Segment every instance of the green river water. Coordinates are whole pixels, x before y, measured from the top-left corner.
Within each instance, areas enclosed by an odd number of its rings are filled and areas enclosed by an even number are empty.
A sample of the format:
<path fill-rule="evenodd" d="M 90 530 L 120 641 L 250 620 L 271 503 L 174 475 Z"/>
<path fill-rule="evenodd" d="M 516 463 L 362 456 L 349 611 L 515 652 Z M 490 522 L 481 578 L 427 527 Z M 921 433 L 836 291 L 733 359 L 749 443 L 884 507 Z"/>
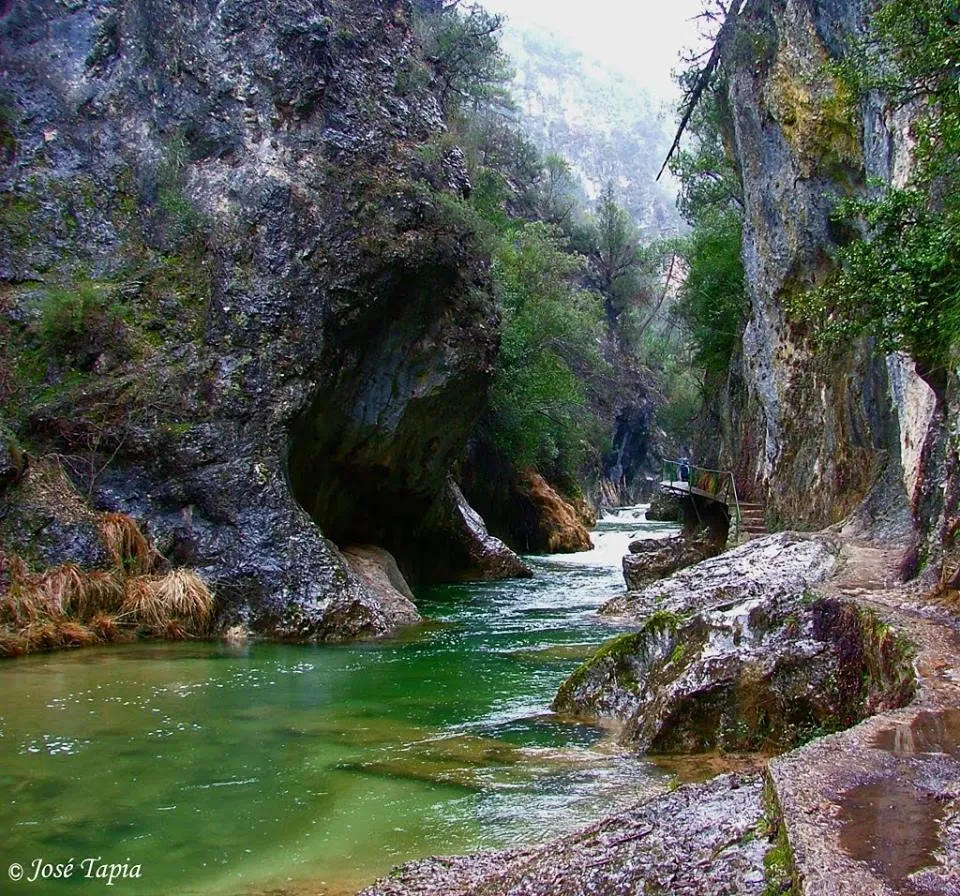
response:
<path fill-rule="evenodd" d="M 630 538 L 667 534 L 672 528 L 643 521 L 642 511 L 626 507 L 601 520 L 590 553 L 532 559 L 535 579 L 437 588 L 418 594 L 418 606 L 433 621 L 392 641 L 348 646 L 249 645 L 238 649 L 215 643 L 148 644 L 30 657 L 0 665 L 0 893 L 32 894 L 340 894 L 353 892 L 403 860 L 542 840 L 664 787 L 667 775 L 641 759 L 620 754 L 602 730 L 553 717 L 547 708 L 559 684 L 595 645 L 618 632 L 595 616 L 596 607 L 623 588 L 620 561 Z M 139 865 L 139 878 L 115 879 L 112 887 L 94 875 L 100 863 Z M 68 878 L 31 881 L 37 862 L 75 865 Z M 11 863 L 23 865 L 24 880 L 9 879 Z"/>

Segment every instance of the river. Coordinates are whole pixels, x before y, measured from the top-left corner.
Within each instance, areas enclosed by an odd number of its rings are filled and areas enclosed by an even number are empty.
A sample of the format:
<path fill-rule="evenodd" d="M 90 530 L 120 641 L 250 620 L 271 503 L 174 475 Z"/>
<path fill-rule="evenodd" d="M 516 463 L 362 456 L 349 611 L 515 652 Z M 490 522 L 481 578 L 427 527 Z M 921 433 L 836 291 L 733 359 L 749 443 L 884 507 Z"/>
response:
<path fill-rule="evenodd" d="M 620 560 L 630 539 L 673 533 L 673 527 L 643 521 L 642 508 L 621 508 L 599 522 L 590 553 L 529 558 L 536 575 L 531 580 L 446 586 L 418 593 L 418 606 L 430 622 L 389 641 L 346 646 L 299 646 L 256 643 L 238 648 L 216 643 L 143 644 L 30 657 L 0 664 L 1 891 L 35 895 L 119 892 L 124 895 L 349 894 L 401 862 L 420 857 L 540 841 L 665 787 L 666 772 L 617 750 L 606 731 L 552 716 L 548 706 L 560 682 L 596 645 L 618 632 L 596 616 L 597 606 L 623 588 Z M 128 876 L 107 889 L 96 869 L 108 863 L 125 866 Z M 42 880 L 43 867 L 73 862 L 69 878 Z M 25 880 L 11 884 L 6 870 L 13 862 L 23 865 Z"/>

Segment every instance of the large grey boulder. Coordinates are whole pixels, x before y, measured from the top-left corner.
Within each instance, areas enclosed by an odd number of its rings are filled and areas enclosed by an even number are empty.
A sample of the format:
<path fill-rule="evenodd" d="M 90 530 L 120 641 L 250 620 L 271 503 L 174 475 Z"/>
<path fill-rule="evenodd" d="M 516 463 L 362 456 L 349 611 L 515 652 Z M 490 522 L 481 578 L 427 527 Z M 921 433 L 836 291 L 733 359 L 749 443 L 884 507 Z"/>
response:
<path fill-rule="evenodd" d="M 498 343 L 498 319 L 475 229 L 456 203 L 470 188 L 460 152 L 442 146 L 442 118 L 420 58 L 408 2 L 389 0 L 195 3 L 184 0 L 28 0 L 4 6 L 0 22 L 4 75 L 0 130 L 0 268 L 12 394 L 8 426 L 37 453 L 63 457 L 78 494 L 96 509 L 131 514 L 158 544 L 175 546 L 216 588 L 221 625 L 240 622 L 267 636 L 301 639 L 335 638 L 344 618 L 351 634 L 382 634 L 406 618 L 380 605 L 331 544 L 376 544 L 392 552 L 407 575 L 426 580 L 470 569 L 474 543 L 457 524 L 447 480 L 484 405 Z M 0 512 L 15 530 L 21 502 L 14 486 L 0 493 Z M 74 333 L 64 309 L 79 309 L 84 324 Z"/>
<path fill-rule="evenodd" d="M 563 683 L 553 703 L 554 711 L 595 719 L 614 719 L 623 724 L 622 737 L 640 751 L 670 753 L 787 749 L 818 734 L 845 727 L 880 710 L 907 703 L 915 686 L 909 646 L 867 609 L 816 595 L 811 589 L 835 567 L 837 547 L 830 539 L 785 533 L 758 540 L 683 571 L 616 604 L 642 624 L 640 630 L 623 635 L 604 645 Z"/>

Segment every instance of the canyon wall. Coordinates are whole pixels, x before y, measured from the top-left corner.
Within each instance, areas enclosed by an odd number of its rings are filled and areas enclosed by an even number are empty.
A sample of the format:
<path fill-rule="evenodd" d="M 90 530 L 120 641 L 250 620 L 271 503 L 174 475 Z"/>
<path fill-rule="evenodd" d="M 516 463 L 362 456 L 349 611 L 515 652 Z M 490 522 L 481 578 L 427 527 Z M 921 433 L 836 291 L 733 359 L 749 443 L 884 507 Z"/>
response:
<path fill-rule="evenodd" d="M 736 470 L 741 493 L 764 499 L 771 522 L 792 527 L 817 528 L 853 515 L 859 524 L 880 536 L 915 539 L 921 556 L 939 569 L 941 545 L 950 523 L 944 517 L 945 495 L 951 488 L 954 447 L 944 440 L 951 389 L 938 397 L 905 354 L 883 357 L 867 338 L 826 349 L 813 347 L 807 322 L 790 311 L 791 298 L 821 281 L 830 268 L 832 251 L 851 234 L 830 217 L 841 197 L 868 194 L 876 181 L 902 185 L 910 170 L 910 109 L 895 109 L 877 92 L 859 98 L 832 71 L 829 64 L 844 57 L 854 39 L 866 34 L 866 5 L 857 0 L 778 0 L 772 3 L 748 3 L 723 47 L 729 147 L 742 178 L 744 198 L 744 257 L 750 307 L 741 348 L 733 360 L 717 417 L 720 466 Z"/>
<path fill-rule="evenodd" d="M 484 404 L 498 345 L 498 317 L 488 282 L 486 257 L 460 201 L 470 190 L 460 151 L 443 138 L 444 126 L 404 0 L 233 0 L 204 4 L 175 0 L 30 0 L 1 6 L 3 89 L 0 99 L 0 295 L 4 329 L 2 434 L 11 459 L 3 464 L 1 547 L 41 564 L 81 559 L 85 533 L 36 496 L 38 472 L 57 466 L 90 508 L 133 515 L 171 559 L 195 566 L 216 587 L 223 625 L 237 620 L 272 636 L 308 639 L 382 633 L 407 617 L 393 619 L 335 547 L 372 543 L 393 552 L 405 574 L 422 577 L 524 572 L 519 560 L 479 530 L 449 475 Z"/>

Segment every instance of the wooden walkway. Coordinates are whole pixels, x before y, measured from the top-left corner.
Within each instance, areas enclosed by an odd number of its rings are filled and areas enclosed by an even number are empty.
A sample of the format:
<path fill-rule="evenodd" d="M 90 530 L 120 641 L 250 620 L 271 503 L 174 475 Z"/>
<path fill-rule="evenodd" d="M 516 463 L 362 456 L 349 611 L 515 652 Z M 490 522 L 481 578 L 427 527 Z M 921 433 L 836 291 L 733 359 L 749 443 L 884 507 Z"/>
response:
<path fill-rule="evenodd" d="M 730 520 L 730 533 L 733 540 L 739 542 L 768 533 L 764 504 L 756 502 L 741 502 L 738 497 L 734 477 L 732 471 L 714 470 L 693 465 L 685 461 L 664 461 L 659 488 L 661 492 L 680 498 L 697 497 L 720 504 L 726 509 Z"/>

